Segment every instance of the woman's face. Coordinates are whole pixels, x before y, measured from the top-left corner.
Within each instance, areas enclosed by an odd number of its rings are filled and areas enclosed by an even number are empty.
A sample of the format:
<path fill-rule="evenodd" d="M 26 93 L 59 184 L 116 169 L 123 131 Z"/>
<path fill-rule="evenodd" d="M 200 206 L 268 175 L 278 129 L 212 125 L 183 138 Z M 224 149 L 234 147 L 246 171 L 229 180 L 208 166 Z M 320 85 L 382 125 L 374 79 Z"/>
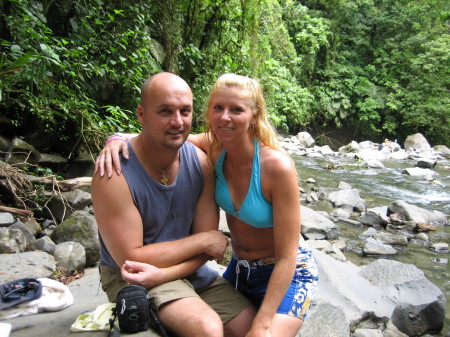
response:
<path fill-rule="evenodd" d="M 255 119 L 251 107 L 250 92 L 232 88 L 225 88 L 219 90 L 213 95 L 208 113 L 208 115 L 212 130 L 220 142 L 224 144 L 230 141 L 234 141 L 243 137 L 248 137 L 251 124 Z"/>

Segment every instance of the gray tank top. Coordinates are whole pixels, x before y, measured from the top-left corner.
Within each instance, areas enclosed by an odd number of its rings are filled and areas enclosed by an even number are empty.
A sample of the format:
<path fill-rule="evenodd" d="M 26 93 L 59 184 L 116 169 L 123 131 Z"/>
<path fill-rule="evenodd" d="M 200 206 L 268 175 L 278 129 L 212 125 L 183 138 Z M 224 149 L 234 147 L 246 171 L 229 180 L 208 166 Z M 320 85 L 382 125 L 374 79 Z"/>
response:
<path fill-rule="evenodd" d="M 177 177 L 172 185 L 164 186 L 153 179 L 146 171 L 137 158 L 131 144 L 128 144 L 130 156 L 128 160 L 121 159 L 122 171 L 127 182 L 137 208 L 141 214 L 144 227 L 144 245 L 153 243 L 177 240 L 189 236 L 195 213 L 195 208 L 203 187 L 204 179 L 202 171 L 194 145 L 186 141 L 180 149 L 180 167 Z M 187 278 L 196 289 L 206 286 L 214 280 L 219 274 L 205 265 Z M 119 268 L 107 250 L 100 235 L 101 252 L 100 263 L 115 268 Z"/>

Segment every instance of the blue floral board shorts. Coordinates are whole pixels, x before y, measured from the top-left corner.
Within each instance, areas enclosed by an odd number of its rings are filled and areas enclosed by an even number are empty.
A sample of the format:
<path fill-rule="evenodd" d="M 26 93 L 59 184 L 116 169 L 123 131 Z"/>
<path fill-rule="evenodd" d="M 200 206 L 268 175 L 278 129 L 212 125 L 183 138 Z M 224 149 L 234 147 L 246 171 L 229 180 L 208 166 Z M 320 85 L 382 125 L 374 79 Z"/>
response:
<path fill-rule="evenodd" d="M 304 320 L 310 306 L 316 290 L 318 282 L 318 270 L 313 256 L 311 250 L 299 248 L 297 254 L 297 260 L 295 273 L 291 283 L 276 313 L 297 317 Z M 261 304 L 266 292 L 268 283 L 275 265 L 275 258 L 268 258 L 259 260 L 249 261 L 242 259 L 234 254 L 223 276 L 227 280 L 236 285 L 236 288 L 249 298 L 258 308 Z"/>

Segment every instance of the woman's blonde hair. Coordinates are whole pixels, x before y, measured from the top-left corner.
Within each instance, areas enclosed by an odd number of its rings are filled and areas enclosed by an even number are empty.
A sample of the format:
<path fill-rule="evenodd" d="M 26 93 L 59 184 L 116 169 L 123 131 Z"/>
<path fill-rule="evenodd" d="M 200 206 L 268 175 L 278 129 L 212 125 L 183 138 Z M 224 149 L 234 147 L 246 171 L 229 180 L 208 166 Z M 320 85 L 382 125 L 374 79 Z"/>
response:
<path fill-rule="evenodd" d="M 213 98 L 216 93 L 225 88 L 237 89 L 243 92 L 248 92 L 252 111 L 257 122 L 249 130 L 250 136 L 255 138 L 264 144 L 274 149 L 282 151 L 282 148 L 279 143 L 277 134 L 273 126 L 267 118 L 267 113 L 266 106 L 261 87 L 257 81 L 245 76 L 234 74 L 222 74 L 213 86 L 211 90 L 208 102 L 207 110 L 205 113 L 206 124 L 205 128 L 207 139 L 210 144 L 210 154 L 214 154 L 221 146 L 217 138 L 212 131 L 208 113 L 211 111 Z"/>

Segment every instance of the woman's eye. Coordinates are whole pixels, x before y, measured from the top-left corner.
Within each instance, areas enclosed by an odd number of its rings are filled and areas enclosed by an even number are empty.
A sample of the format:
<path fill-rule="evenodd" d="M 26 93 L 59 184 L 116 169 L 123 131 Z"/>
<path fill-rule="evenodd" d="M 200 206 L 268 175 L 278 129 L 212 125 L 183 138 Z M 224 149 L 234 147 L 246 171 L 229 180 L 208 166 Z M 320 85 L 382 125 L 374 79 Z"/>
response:
<path fill-rule="evenodd" d="M 216 105 L 215 107 L 214 105 L 214 110 L 222 110 L 222 106 L 218 105 Z"/>

